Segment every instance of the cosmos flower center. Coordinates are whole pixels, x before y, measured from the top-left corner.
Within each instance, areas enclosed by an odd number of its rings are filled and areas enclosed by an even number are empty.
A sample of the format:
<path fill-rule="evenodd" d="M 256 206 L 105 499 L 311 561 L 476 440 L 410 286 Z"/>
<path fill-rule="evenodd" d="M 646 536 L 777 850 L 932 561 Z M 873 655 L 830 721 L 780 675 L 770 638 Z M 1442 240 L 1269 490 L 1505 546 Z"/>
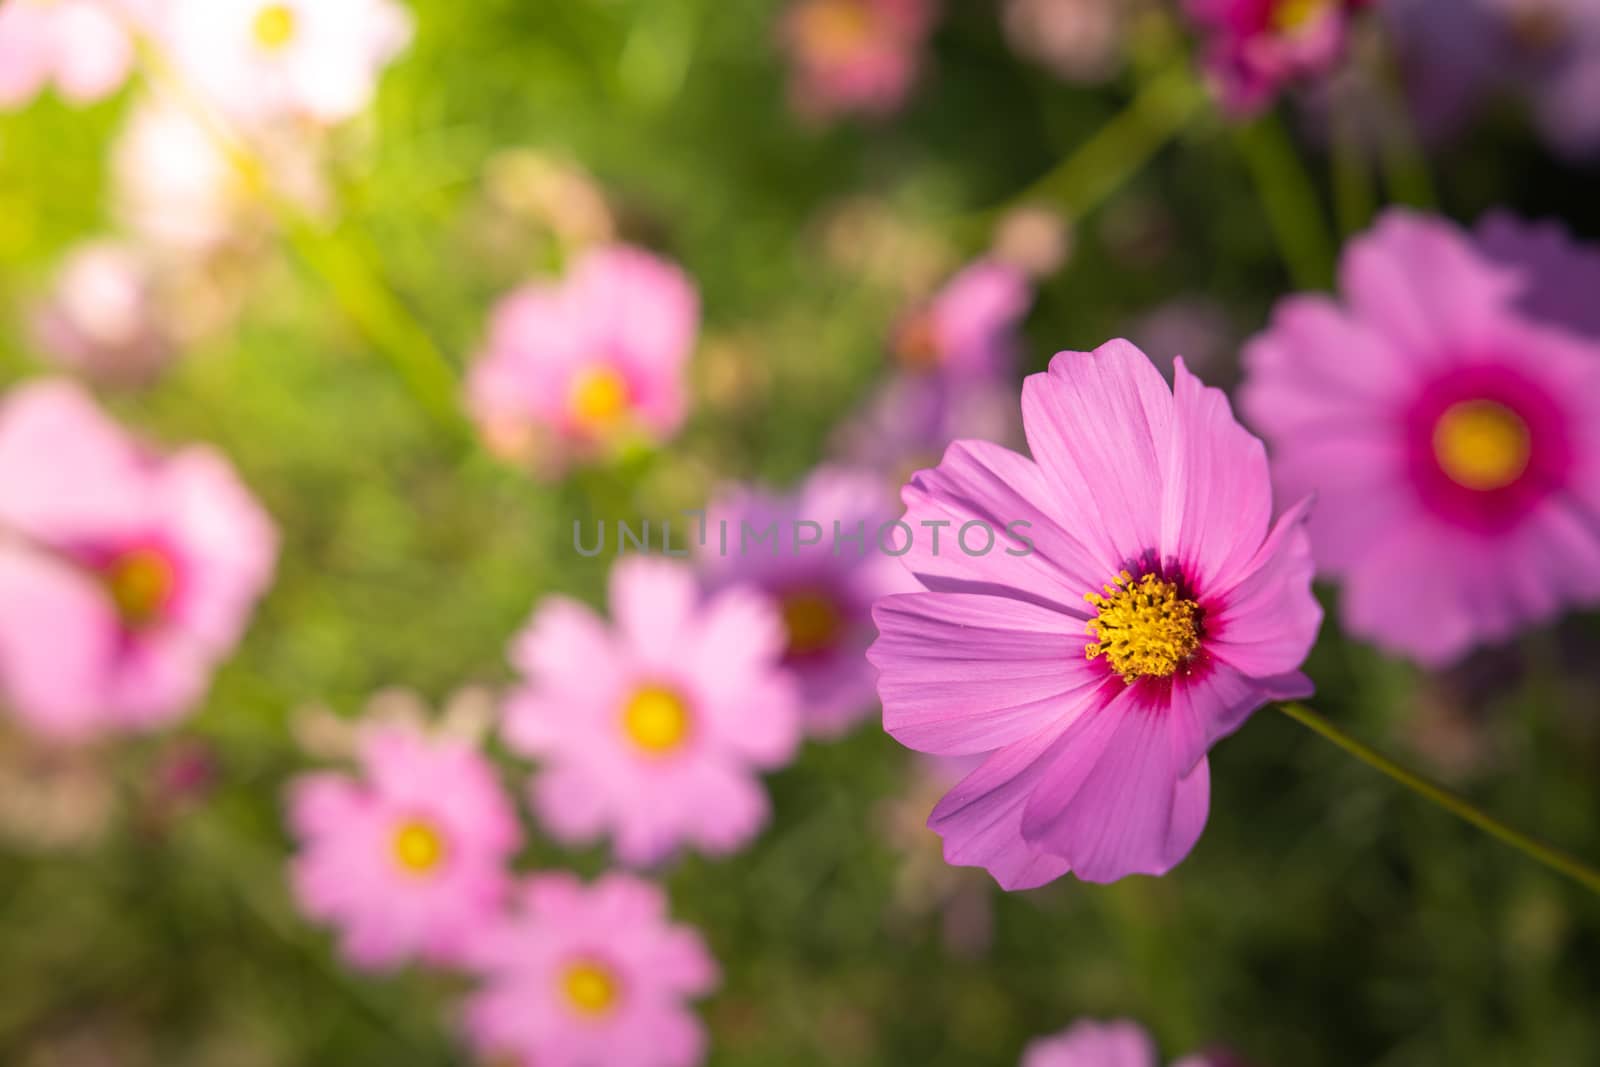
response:
<path fill-rule="evenodd" d="M 264 6 L 257 13 L 252 25 L 252 33 L 257 43 L 265 49 L 275 51 L 288 45 L 296 35 L 297 21 L 295 13 L 287 4 L 277 3 Z"/>
<path fill-rule="evenodd" d="M 144 547 L 125 552 L 113 559 L 105 570 L 104 581 L 118 613 L 124 623 L 133 628 L 145 627 L 157 621 L 169 603 L 176 587 L 176 573 L 172 561 L 162 552 L 154 548 Z"/>
<path fill-rule="evenodd" d="M 839 610 L 833 599 L 819 592 L 803 590 L 784 597 L 781 603 L 782 618 L 787 632 L 786 655 L 793 657 L 810 655 L 829 650 L 836 645 L 843 621 Z"/>
<path fill-rule="evenodd" d="M 938 326 L 930 313 L 918 313 L 903 321 L 896 332 L 893 348 L 894 354 L 906 370 L 926 372 L 936 369 L 944 359 Z"/>
<path fill-rule="evenodd" d="M 1125 569 L 1112 584 L 1104 586 L 1104 594 L 1090 593 L 1085 596 L 1098 612 L 1085 626 L 1094 641 L 1086 646 L 1087 659 L 1104 656 L 1109 665 L 1130 685 L 1140 677 L 1170 677 L 1197 652 L 1200 642 L 1200 610 L 1198 604 L 1183 596 L 1177 584 L 1148 573 L 1137 580 Z"/>
<path fill-rule="evenodd" d="M 615 1009 L 620 993 L 620 984 L 612 969 L 591 960 L 581 960 L 566 967 L 561 978 L 561 988 L 567 1003 L 581 1015 L 592 1018 L 606 1015 Z"/>
<path fill-rule="evenodd" d="M 392 842 L 393 856 L 400 867 L 408 873 L 422 875 L 430 873 L 437 869 L 442 862 L 446 851 L 443 835 L 432 824 L 420 819 L 411 819 L 401 824 L 394 834 Z"/>
<path fill-rule="evenodd" d="M 579 422 L 591 428 L 602 429 L 613 426 L 625 416 L 630 405 L 630 397 L 627 383 L 621 374 L 611 367 L 597 366 L 585 370 L 578 375 L 572 386 L 570 401 L 572 413 Z"/>
<path fill-rule="evenodd" d="M 625 705 L 623 716 L 623 728 L 628 737 L 638 748 L 651 755 L 663 755 L 680 747 L 688 737 L 693 722 L 686 700 L 674 690 L 659 685 L 647 685 L 637 690 Z"/>
<path fill-rule="evenodd" d="M 1271 20 L 1273 29 L 1282 33 L 1292 33 L 1302 30 L 1314 20 L 1328 7 L 1332 0 L 1277 0 L 1272 9 Z"/>
<path fill-rule="evenodd" d="M 860 0 L 816 0 L 802 14 L 801 31 L 806 43 L 806 50 L 822 57 L 842 59 L 852 57 L 870 44 L 873 34 L 873 24 L 870 12 Z"/>
<path fill-rule="evenodd" d="M 1435 425 L 1432 439 L 1435 456 L 1443 472 L 1453 481 L 1467 489 L 1485 491 L 1504 488 L 1518 480 L 1527 468 L 1532 450 L 1528 425 L 1518 414 L 1502 404 L 1487 400 L 1469 400 L 1454 404 L 1445 410 Z"/>

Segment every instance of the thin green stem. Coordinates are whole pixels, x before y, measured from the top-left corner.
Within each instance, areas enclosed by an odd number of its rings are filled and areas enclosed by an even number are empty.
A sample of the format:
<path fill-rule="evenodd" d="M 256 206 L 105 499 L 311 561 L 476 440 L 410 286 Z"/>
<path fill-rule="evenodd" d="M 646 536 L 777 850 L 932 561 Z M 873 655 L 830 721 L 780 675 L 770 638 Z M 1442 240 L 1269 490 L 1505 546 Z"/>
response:
<path fill-rule="evenodd" d="M 1236 130 L 1235 141 L 1254 178 L 1268 220 L 1295 285 L 1303 289 L 1327 288 L 1331 283 L 1333 274 L 1333 249 L 1314 184 L 1286 130 L 1275 117 L 1268 116 Z"/>
<path fill-rule="evenodd" d="M 1126 183 L 1156 153 L 1202 112 L 1206 96 L 1184 61 L 1151 80 L 1120 113 L 1079 146 L 1075 151 L 1017 196 L 1015 202 L 1045 199 L 1058 203 L 1074 220 L 1085 216 Z"/>
<path fill-rule="evenodd" d="M 1343 731 L 1312 709 L 1296 702 L 1277 705 L 1285 714 L 1388 777 L 1538 862 L 1575 880 L 1600 895 L 1600 871 L 1503 823 L 1459 795 L 1407 769 Z"/>
<path fill-rule="evenodd" d="M 1370 165 L 1360 131 L 1353 116 L 1339 112 L 1332 117 L 1331 166 L 1336 211 L 1341 235 L 1347 237 L 1368 228 L 1375 210 L 1375 198 Z"/>

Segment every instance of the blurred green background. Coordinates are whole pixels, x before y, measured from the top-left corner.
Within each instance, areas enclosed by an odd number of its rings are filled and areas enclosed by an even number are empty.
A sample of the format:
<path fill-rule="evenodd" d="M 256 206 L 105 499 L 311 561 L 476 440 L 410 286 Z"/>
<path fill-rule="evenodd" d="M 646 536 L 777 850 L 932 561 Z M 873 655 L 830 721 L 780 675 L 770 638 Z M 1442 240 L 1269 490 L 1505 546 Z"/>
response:
<path fill-rule="evenodd" d="M 884 335 L 916 278 L 936 279 L 985 247 L 995 210 L 1065 158 L 1175 58 L 1169 24 L 1147 26 L 1126 72 L 1099 88 L 1072 87 L 1011 54 L 990 2 L 952 2 L 934 41 L 932 73 L 898 121 L 812 130 L 790 117 L 768 0 L 415 0 L 416 43 L 386 76 L 376 110 L 333 140 L 343 247 L 359 246 L 458 370 L 473 353 L 494 298 L 557 261 L 557 245 L 495 192 L 520 150 L 582 164 L 613 198 L 626 235 L 679 259 L 701 284 L 706 316 L 692 425 L 670 449 L 613 471 L 544 487 L 482 453 L 465 427 L 431 418 L 349 317 L 326 278 L 288 241 L 253 262 L 241 312 L 148 389 L 102 395 L 128 423 L 171 445 L 201 439 L 225 449 L 283 530 L 279 578 L 200 714 L 173 734 L 71 754 L 42 753 L 9 736 L 0 745 L 0 1061 L 24 1067 L 402 1067 L 467 1063 L 451 1028 L 457 983 L 421 972 L 372 979 L 343 972 L 323 933 L 297 919 L 284 888 L 280 785 L 311 762 L 295 726 L 317 705 L 354 717 L 376 690 L 404 685 L 438 705 L 464 684 L 505 682 L 504 643 L 546 593 L 598 597 L 607 564 L 570 551 L 570 522 L 612 508 L 653 516 L 696 504 L 724 477 L 792 481 L 825 455 L 829 434 L 884 372 Z M 726 971 L 722 990 L 705 1005 L 717 1067 L 1012 1065 L 1028 1040 L 1084 1016 L 1130 1015 L 1151 1027 L 1168 1057 L 1221 1041 L 1262 1067 L 1600 1065 L 1600 902 L 1385 781 L 1272 711 L 1214 752 L 1212 821 L 1193 856 L 1169 877 L 1003 895 L 979 872 L 946 870 L 921 822 L 932 799 L 915 762 L 869 723 L 844 742 L 812 745 L 772 781 L 776 821 L 754 846 L 728 861 L 686 860 L 665 876 L 676 915 L 701 927 Z M 1310 666 L 1326 715 L 1582 856 L 1600 857 L 1600 687 L 1593 620 L 1574 620 L 1430 679 L 1344 641 L 1330 623 Z M 1027 327 L 1027 365 L 1130 332 L 1172 300 L 1201 302 L 1224 335 L 1202 375 L 1226 385 L 1237 346 L 1291 283 L 1239 138 L 1206 110 L 1074 230 L 1071 261 L 1044 283 Z M 111 230 L 106 153 L 132 93 L 80 112 L 49 98 L 0 119 L 0 348 L 7 382 L 42 372 L 24 311 L 70 245 Z M 1429 161 L 1444 209 L 1465 220 L 1498 203 L 1600 234 L 1593 176 L 1557 168 L 1508 116 Z M 1284 123 L 1324 210 L 1329 162 L 1288 115 Z M 176 799 L 163 783 L 186 758 L 214 767 L 204 796 Z M 599 872 L 605 859 L 535 846 L 525 862 Z M 520 788 L 525 769 L 505 760 L 507 787 Z"/>

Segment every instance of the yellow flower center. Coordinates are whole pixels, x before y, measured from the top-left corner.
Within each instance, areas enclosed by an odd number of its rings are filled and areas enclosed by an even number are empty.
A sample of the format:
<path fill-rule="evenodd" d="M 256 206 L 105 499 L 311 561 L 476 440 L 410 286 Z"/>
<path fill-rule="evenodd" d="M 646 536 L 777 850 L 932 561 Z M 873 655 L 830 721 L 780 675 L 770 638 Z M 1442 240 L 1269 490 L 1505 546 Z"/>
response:
<path fill-rule="evenodd" d="M 1281 33 L 1293 33 L 1303 29 L 1327 9 L 1332 0 L 1277 0 L 1272 10 L 1271 21 L 1273 29 Z"/>
<path fill-rule="evenodd" d="M 625 733 L 636 746 L 650 755 L 663 755 L 679 747 L 688 736 L 691 726 L 691 716 L 686 701 L 675 691 L 660 686 L 650 685 L 641 688 L 631 697 L 624 708 L 623 723 Z"/>
<path fill-rule="evenodd" d="M 1503 488 L 1515 482 L 1526 471 L 1531 453 L 1531 441 L 1528 426 L 1514 411 L 1496 402 L 1485 400 L 1471 400 L 1455 404 L 1446 410 L 1435 425 L 1432 444 L 1440 467 L 1451 480 L 1468 489 L 1485 491 Z"/>
<path fill-rule="evenodd" d="M 609 968 L 591 961 L 582 961 L 568 966 L 562 976 L 562 990 L 569 1004 L 581 1015 L 592 1018 L 608 1014 L 615 1008 L 619 994 L 619 981 Z"/>
<path fill-rule="evenodd" d="M 414 819 L 403 823 L 395 833 L 392 844 L 394 857 L 401 868 L 409 873 L 419 875 L 431 873 L 442 863 L 445 853 L 445 844 L 442 834 L 429 823 Z"/>
<path fill-rule="evenodd" d="M 1085 598 L 1098 609 L 1095 617 L 1087 622 L 1087 632 L 1096 640 L 1085 648 L 1089 660 L 1104 655 L 1110 666 L 1130 684 L 1142 677 L 1169 677 L 1196 653 L 1200 643 L 1199 605 L 1181 596 L 1177 585 L 1149 573 L 1136 581 L 1128 571 L 1123 571 L 1112 584 L 1104 586 L 1104 595 L 1089 592 Z"/>
<path fill-rule="evenodd" d="M 252 26 L 252 33 L 257 43 L 267 50 L 278 50 L 290 43 L 295 36 L 297 28 L 297 16 L 288 4 L 277 3 L 268 5 L 258 10 Z"/>
<path fill-rule="evenodd" d="M 841 615 L 833 599 L 815 591 L 801 591 L 785 597 L 781 603 L 782 617 L 787 633 L 787 655 L 801 656 L 829 650 L 836 644 L 842 625 Z"/>
<path fill-rule="evenodd" d="M 581 372 L 573 384 L 570 396 L 570 408 L 577 421 L 592 429 L 602 430 L 612 427 L 625 416 L 630 405 L 629 389 L 626 381 L 614 368 L 597 366 Z"/>
<path fill-rule="evenodd" d="M 165 555 L 155 549 L 141 548 L 124 553 L 114 560 L 105 574 L 105 582 L 119 615 L 126 625 L 137 628 L 156 622 L 170 600 L 176 584 L 173 566 Z"/>
<path fill-rule="evenodd" d="M 873 20 L 865 4 L 857 0 L 814 0 L 801 15 L 800 31 L 804 42 L 804 50 L 824 59 L 846 59 L 856 54 L 871 42 L 873 34 Z"/>

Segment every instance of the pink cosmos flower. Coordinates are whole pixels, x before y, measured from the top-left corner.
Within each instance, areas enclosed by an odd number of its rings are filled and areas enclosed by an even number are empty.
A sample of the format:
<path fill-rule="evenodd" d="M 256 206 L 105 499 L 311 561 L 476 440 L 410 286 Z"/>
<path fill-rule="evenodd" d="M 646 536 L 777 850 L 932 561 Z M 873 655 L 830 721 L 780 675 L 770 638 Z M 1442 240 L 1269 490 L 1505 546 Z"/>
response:
<path fill-rule="evenodd" d="M 936 17 L 936 0 L 795 0 L 784 15 L 780 32 L 792 64 L 791 97 L 798 113 L 817 121 L 853 112 L 875 117 L 885 117 L 900 109 L 919 75 L 924 47 Z"/>
<path fill-rule="evenodd" d="M 133 245 L 102 241 L 83 245 L 71 252 L 60 269 L 52 294 L 36 312 L 34 326 L 42 347 L 61 364 L 101 380 L 118 383 L 146 382 L 176 354 L 176 347 L 159 305 L 157 273 L 152 259 Z"/>
<path fill-rule="evenodd" d="M 292 864 L 291 880 L 299 906 L 309 917 L 338 927 L 343 955 L 358 968 L 386 968 L 413 958 L 436 964 L 463 963 L 478 931 L 497 920 L 509 889 L 508 864 L 521 842 L 514 810 L 489 763 L 466 739 L 444 736 L 431 738 L 414 728 L 388 723 L 368 726 L 359 742 L 360 779 L 327 771 L 300 776 L 289 787 L 289 820 L 301 847 Z"/>
<path fill-rule="evenodd" d="M 894 517 L 882 480 L 862 472 L 826 467 L 817 469 L 794 493 L 780 494 L 749 486 L 730 489 L 708 509 L 705 541 L 700 547 L 700 563 L 712 588 L 756 587 L 780 607 L 784 636 L 782 664 L 797 680 L 807 732 L 820 737 L 836 737 L 874 711 L 874 673 L 864 654 L 876 635 L 871 618 L 872 605 L 881 595 L 906 589 L 909 583 L 900 564 L 879 545 L 881 528 Z M 897 533 L 889 550 L 898 551 L 905 535 Z"/>
<path fill-rule="evenodd" d="M 132 68 L 134 55 L 121 0 L 13 0 L 0 6 L 0 108 L 16 107 L 25 104 L 52 81 L 65 99 L 79 105 L 105 98 L 122 85 Z"/>
<path fill-rule="evenodd" d="M 479 939 L 475 963 L 486 984 L 466 1002 L 465 1023 L 472 1044 L 489 1062 L 550 1067 L 598 1067 L 605 1064 L 626 1064 L 630 1067 L 694 1067 L 705 1059 L 707 1041 L 704 1028 L 685 1003 L 710 992 L 719 980 L 718 968 L 696 930 L 669 922 L 666 895 L 655 886 L 626 874 L 611 873 L 586 888 L 575 876 L 561 873 L 533 876 L 521 887 L 513 913 Z"/>
<path fill-rule="evenodd" d="M 1017 330 L 1033 298 L 1025 275 L 1014 267 L 993 260 L 978 260 L 955 275 L 931 301 L 904 314 L 896 327 L 890 348 L 900 367 L 914 373 L 935 373 L 965 380 L 981 377 L 1005 377 L 1015 369 L 1018 345 Z"/>
<path fill-rule="evenodd" d="M 685 368 L 695 342 L 699 321 L 698 297 L 690 279 L 675 266 L 637 248 L 619 245 L 596 248 L 583 256 L 563 283 L 526 285 L 501 301 L 493 313 L 487 347 L 474 363 L 468 383 L 468 404 L 491 444 L 507 445 L 537 435 L 558 453 L 591 459 L 633 441 L 662 442 L 676 432 L 687 414 Z"/>
<path fill-rule="evenodd" d="M 1525 268 L 1493 262 L 1459 229 L 1443 220 L 1395 210 L 1347 248 L 1341 267 L 1342 302 L 1320 295 L 1299 295 L 1280 302 L 1270 327 L 1245 350 L 1244 409 L 1274 447 L 1274 472 L 1279 488 L 1291 493 L 1316 491 L 1321 499 L 1310 529 L 1319 571 L 1343 582 L 1342 617 L 1348 632 L 1431 666 L 1445 665 L 1475 646 L 1508 638 L 1522 626 L 1554 617 L 1564 606 L 1600 599 L 1600 390 L 1600 345 L 1553 322 L 1537 320 L 1519 305 L 1533 278 Z"/>
<path fill-rule="evenodd" d="M 948 445 L 959 438 L 981 438 L 1011 445 L 1020 443 L 1021 433 L 1016 409 L 1014 384 L 999 379 L 963 381 L 924 375 L 895 375 L 878 390 L 865 407 L 839 428 L 836 444 L 851 464 L 880 475 L 897 491 L 919 469 L 935 466 Z"/>
<path fill-rule="evenodd" d="M 1147 1032 L 1136 1023 L 1126 1020 L 1102 1022 L 1087 1020 L 1078 1022 L 1056 1035 L 1035 1040 L 1025 1050 L 1019 1067 L 1158 1067 L 1159 1062 L 1156 1047 Z"/>
<path fill-rule="evenodd" d="M 735 587 L 704 598 L 689 565 L 638 556 L 618 561 L 610 575 L 611 628 L 585 605 L 559 596 L 546 599 L 513 644 L 510 658 L 527 680 L 505 706 L 505 734 L 512 747 L 542 763 L 532 783 L 533 805 L 552 834 L 563 842 L 584 842 L 610 831 L 617 857 L 627 864 L 650 866 L 687 844 L 714 855 L 738 850 L 755 835 L 768 818 L 768 801 L 755 772 L 779 767 L 793 757 L 800 725 L 792 683 L 779 666 L 785 643 L 776 608 L 753 590 Z"/>
<path fill-rule="evenodd" d="M 407 9 L 389 0 L 171 0 L 162 25 L 173 63 L 187 83 L 233 117 L 253 122 L 289 117 L 331 124 L 355 117 L 370 104 L 381 69 L 409 45 L 413 21 Z"/>
<path fill-rule="evenodd" d="M 1351 17 L 1370 0 L 1184 0 L 1188 14 L 1205 36 L 1204 65 L 1226 108 L 1239 115 L 1250 115 L 1267 107 L 1286 84 L 1296 80 L 1321 76 L 1331 71 L 1344 57 Z"/>
<path fill-rule="evenodd" d="M 201 699 L 215 665 L 237 644 L 255 602 L 270 582 L 276 554 L 276 531 L 222 456 L 207 447 L 190 447 L 166 457 L 153 454 L 129 439 L 75 386 L 54 380 L 17 387 L 0 408 L 0 687 L 11 710 L 24 724 L 43 734 L 76 741 L 111 729 L 145 729 L 171 722 Z"/>
<path fill-rule="evenodd" d="M 1209 805 L 1208 750 L 1266 701 L 1306 695 L 1310 684 L 1297 670 L 1314 640 L 1322 614 L 1309 589 L 1312 565 L 1302 523 L 1309 501 L 1298 502 L 1274 523 L 1265 451 L 1233 418 L 1221 392 L 1203 387 L 1179 359 L 1172 390 L 1142 351 L 1116 340 L 1089 354 L 1064 352 L 1023 384 L 1022 417 L 1033 460 L 981 441 L 956 442 L 937 469 L 919 473 L 904 492 L 907 524 L 984 522 L 1001 533 L 996 550 L 984 555 L 928 552 L 924 541 L 904 560 L 928 591 L 885 598 L 873 612 L 881 635 L 872 648 L 887 731 L 908 747 L 939 756 L 988 753 L 983 763 L 945 796 L 929 819 L 951 863 L 983 866 L 1008 890 L 1038 886 L 1070 871 L 1085 881 L 1108 882 L 1132 873 L 1163 874 L 1188 854 L 1203 828 Z"/>

